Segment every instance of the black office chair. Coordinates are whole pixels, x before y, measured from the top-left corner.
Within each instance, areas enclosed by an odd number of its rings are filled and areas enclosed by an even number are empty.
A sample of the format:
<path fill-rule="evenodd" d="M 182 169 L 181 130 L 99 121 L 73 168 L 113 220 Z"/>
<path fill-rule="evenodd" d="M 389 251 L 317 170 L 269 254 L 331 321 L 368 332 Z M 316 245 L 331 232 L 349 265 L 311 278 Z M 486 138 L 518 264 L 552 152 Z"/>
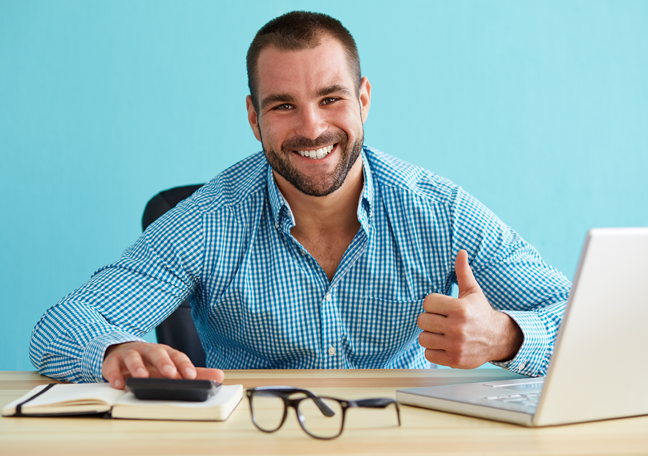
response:
<path fill-rule="evenodd" d="M 198 336 L 191 314 L 191 308 L 188 300 L 182 303 L 171 315 L 156 328 L 157 342 L 168 345 L 185 353 L 196 367 L 206 367 L 206 357 Z M 204 184 L 176 187 L 159 193 L 147 203 L 142 220 L 143 231 L 159 217 L 174 207 L 180 202 L 190 196 Z"/>

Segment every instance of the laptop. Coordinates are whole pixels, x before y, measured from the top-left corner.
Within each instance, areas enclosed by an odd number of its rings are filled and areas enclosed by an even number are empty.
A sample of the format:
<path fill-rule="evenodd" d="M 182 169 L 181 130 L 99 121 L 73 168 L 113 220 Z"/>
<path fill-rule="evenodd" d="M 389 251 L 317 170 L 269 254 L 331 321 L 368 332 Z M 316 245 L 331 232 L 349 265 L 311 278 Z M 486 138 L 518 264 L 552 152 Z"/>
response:
<path fill-rule="evenodd" d="M 416 388 L 398 390 L 396 397 L 399 403 L 535 427 L 636 416 L 648 414 L 648 247 L 648 228 L 605 228 L 589 230 L 586 238 L 562 323 L 558 335 L 546 377 Z"/>

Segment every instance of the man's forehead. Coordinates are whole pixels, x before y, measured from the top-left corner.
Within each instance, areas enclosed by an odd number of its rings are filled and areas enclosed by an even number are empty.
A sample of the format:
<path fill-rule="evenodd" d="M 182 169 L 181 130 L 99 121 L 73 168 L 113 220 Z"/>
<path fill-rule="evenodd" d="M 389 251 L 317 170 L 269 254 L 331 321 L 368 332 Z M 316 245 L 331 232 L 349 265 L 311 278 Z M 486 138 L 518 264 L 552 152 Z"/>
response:
<path fill-rule="evenodd" d="M 260 53 L 257 67 L 258 81 L 258 89 L 261 100 L 270 93 L 284 93 L 304 91 L 319 92 L 325 87 L 337 86 L 351 89 L 353 85 L 346 52 L 341 44 L 337 40 L 330 38 L 322 38 L 318 45 L 300 50 L 282 50 L 272 46 L 265 49 Z"/>

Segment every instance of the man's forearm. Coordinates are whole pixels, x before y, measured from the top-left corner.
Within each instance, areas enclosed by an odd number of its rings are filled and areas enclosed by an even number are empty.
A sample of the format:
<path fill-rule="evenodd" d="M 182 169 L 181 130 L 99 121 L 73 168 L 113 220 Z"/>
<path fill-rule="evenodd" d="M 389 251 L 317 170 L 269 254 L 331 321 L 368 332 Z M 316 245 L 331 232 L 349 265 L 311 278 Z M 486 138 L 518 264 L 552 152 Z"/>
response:
<path fill-rule="evenodd" d="M 103 381 L 101 374 L 101 363 L 104 351 L 108 346 L 119 343 L 140 340 L 137 336 L 124 332 L 109 324 L 91 308 L 74 303 L 59 303 L 45 313 L 34 329 L 30 343 L 30 358 L 33 364 L 41 374 L 58 379 L 73 382 L 94 382 Z"/>

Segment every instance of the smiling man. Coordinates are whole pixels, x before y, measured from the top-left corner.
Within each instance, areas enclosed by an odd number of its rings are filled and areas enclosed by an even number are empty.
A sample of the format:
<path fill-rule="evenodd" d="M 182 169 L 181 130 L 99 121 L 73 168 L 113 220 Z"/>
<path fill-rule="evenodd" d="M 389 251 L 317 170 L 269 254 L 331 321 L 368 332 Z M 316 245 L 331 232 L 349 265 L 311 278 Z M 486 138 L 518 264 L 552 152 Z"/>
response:
<path fill-rule="evenodd" d="M 247 62 L 250 93 L 246 100 L 249 125 L 264 149 L 223 172 L 151 226 L 118 262 L 100 269 L 90 281 L 47 311 L 34 330 L 30 352 L 34 365 L 45 375 L 72 381 L 107 381 L 121 389 L 127 376 L 152 376 L 223 379 L 222 369 L 269 368 L 424 368 L 429 362 L 469 369 L 489 361 L 529 376 L 545 374 L 570 287 L 568 279 L 543 262 L 536 251 L 476 200 L 450 181 L 364 145 L 363 125 L 369 113 L 372 85 L 361 74 L 357 49 L 351 34 L 335 19 L 318 13 L 292 12 L 270 21 L 259 31 L 249 49 Z M 210 368 L 197 370 L 184 354 L 163 345 L 146 343 L 140 338 L 167 317 L 188 296 L 192 301 L 192 312 Z M 453 284 L 458 285 L 458 297 L 450 297 Z"/>

